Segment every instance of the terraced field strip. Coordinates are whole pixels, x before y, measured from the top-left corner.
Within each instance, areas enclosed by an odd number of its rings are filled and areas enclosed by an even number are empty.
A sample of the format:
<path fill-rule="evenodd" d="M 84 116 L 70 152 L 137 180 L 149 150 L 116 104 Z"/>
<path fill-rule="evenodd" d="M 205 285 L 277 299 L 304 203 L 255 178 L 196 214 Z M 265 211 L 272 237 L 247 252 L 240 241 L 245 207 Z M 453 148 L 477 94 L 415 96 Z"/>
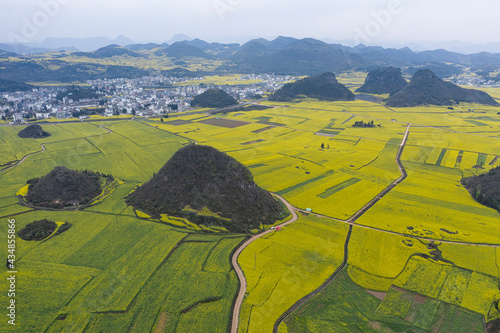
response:
<path fill-rule="evenodd" d="M 361 181 L 361 179 L 357 178 L 352 178 L 350 179 L 345 181 L 330 188 L 326 190 L 322 193 L 317 195 L 319 197 L 323 199 L 325 199 L 338 192 L 344 189 Z"/>
<path fill-rule="evenodd" d="M 486 162 L 488 155 L 483 153 L 480 153 L 478 156 L 477 162 L 476 165 L 478 166 L 482 166 L 486 165 Z"/>
<path fill-rule="evenodd" d="M 469 119 L 465 119 L 465 121 L 475 125 L 478 126 L 488 126 L 487 124 L 474 120 Z"/>
<path fill-rule="evenodd" d="M 294 190 L 311 183 L 322 179 L 333 174 L 334 170 L 330 170 L 325 173 L 321 175 L 316 177 L 300 183 L 285 189 L 278 192 L 276 193 L 279 195 L 283 195 L 288 193 Z"/>
<path fill-rule="evenodd" d="M 352 115 L 352 116 L 343 122 L 342 125 L 347 123 L 352 120 L 352 119 L 356 117 L 356 115 Z"/>
<path fill-rule="evenodd" d="M 455 167 L 456 168 L 460 168 L 463 158 L 464 151 L 462 150 L 460 150 L 456 160 Z"/>
<path fill-rule="evenodd" d="M 444 147 L 441 151 L 441 152 L 435 165 L 437 166 L 441 166 L 441 162 L 442 163 L 447 151 L 446 147 L 445 149 Z"/>

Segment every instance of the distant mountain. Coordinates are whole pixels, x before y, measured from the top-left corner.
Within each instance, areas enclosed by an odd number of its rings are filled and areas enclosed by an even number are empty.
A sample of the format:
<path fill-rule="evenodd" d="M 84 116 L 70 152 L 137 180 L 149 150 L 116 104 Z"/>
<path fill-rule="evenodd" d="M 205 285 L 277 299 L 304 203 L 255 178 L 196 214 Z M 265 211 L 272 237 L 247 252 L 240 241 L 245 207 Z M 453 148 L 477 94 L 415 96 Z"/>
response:
<path fill-rule="evenodd" d="M 292 44 L 293 43 L 298 41 L 298 39 L 290 37 L 280 36 L 269 43 L 268 42 L 268 47 L 277 49 L 286 47 Z"/>
<path fill-rule="evenodd" d="M 210 108 L 220 108 L 233 105 L 237 105 L 238 101 L 233 97 L 228 94 L 224 91 L 219 89 L 210 89 L 195 97 L 191 102 L 191 106 L 195 107 Z"/>
<path fill-rule="evenodd" d="M 104 58 L 116 56 L 124 56 L 137 57 L 141 57 L 141 55 L 137 53 L 120 46 L 116 44 L 113 44 L 99 49 L 93 52 L 94 56 Z"/>
<path fill-rule="evenodd" d="M 461 102 L 498 106 L 500 105 L 491 96 L 484 92 L 477 90 L 469 89 L 465 89 L 440 79 L 430 69 L 421 69 L 416 72 L 411 81 L 405 88 L 390 97 L 386 101 L 386 105 L 393 107 L 411 107 L 423 105 L 450 105 Z"/>
<path fill-rule="evenodd" d="M 240 45 L 236 43 L 229 44 L 213 43 L 209 43 L 205 41 L 199 39 L 195 39 L 190 41 L 184 41 L 183 43 L 200 49 L 206 53 L 216 56 L 221 57 L 227 57 L 235 53 L 239 49 Z"/>
<path fill-rule="evenodd" d="M 104 78 L 133 78 L 150 75 L 148 71 L 135 67 L 130 66 L 106 65 L 85 62 L 79 63 L 70 63 L 56 59 L 46 60 L 44 62 L 38 63 L 30 59 L 24 59 L 21 61 L 0 61 L 0 76 L 4 79 L 22 82 L 62 82 L 66 83 L 79 82 L 84 82 L 91 79 Z"/>
<path fill-rule="evenodd" d="M 273 40 L 268 40 L 261 38 L 253 39 L 242 45 L 236 44 L 211 43 L 198 39 L 193 39 L 185 35 L 178 35 L 168 43 L 158 44 L 153 43 L 143 44 L 135 44 L 125 37 L 120 37 L 113 41 L 101 37 L 83 40 L 73 39 L 47 39 L 43 43 L 23 45 L 0 44 L 0 58 L 0 62 L 17 52 L 23 60 L 31 61 L 31 57 L 25 54 L 49 51 L 54 52 L 54 49 L 32 48 L 38 44 L 53 47 L 71 43 L 88 43 L 85 52 L 75 52 L 73 56 L 84 56 L 89 58 L 132 57 L 168 57 L 174 59 L 175 71 L 179 68 L 188 68 L 196 63 L 193 58 L 201 58 L 223 64 L 212 71 L 216 73 L 229 73 L 258 74 L 267 73 L 301 75 L 317 75 L 325 72 L 364 71 L 372 71 L 382 67 L 400 67 L 403 73 L 410 76 L 424 68 L 431 69 L 439 78 L 448 78 L 461 73 L 468 68 L 486 78 L 496 76 L 500 68 L 500 55 L 484 52 L 466 55 L 439 49 L 431 51 L 415 52 L 408 47 L 398 48 L 385 48 L 377 46 L 367 46 L 362 44 L 352 47 L 339 44 L 329 44 L 313 38 L 298 39 L 290 37 L 280 36 Z M 53 59 L 65 59 L 66 53 L 53 54 L 37 62 L 48 74 L 35 81 L 52 81 L 53 72 L 65 72 L 63 76 L 88 77 L 95 75 L 95 71 L 76 67 L 93 67 L 88 64 L 56 64 Z M 24 82 L 27 73 L 20 70 L 22 79 L 2 73 L 1 77 Z M 10 72 L 11 67 L 23 67 L 27 64 L 9 64 L 4 72 Z M 88 45 L 93 44 L 100 47 L 89 50 Z M 35 82 L 34 78 L 27 78 L 28 81 Z M 127 68 L 126 72 L 133 71 Z"/>
<path fill-rule="evenodd" d="M 30 91 L 36 87 L 32 85 L 27 84 L 20 82 L 9 80 L 1 79 L 0 77 L 0 92 L 5 92 L 26 91 Z M 1 76 L 1 71 L 0 74 Z"/>
<path fill-rule="evenodd" d="M 22 54 L 36 54 L 57 51 L 73 51 L 90 52 L 106 46 L 114 44 L 122 46 L 130 44 L 133 44 L 133 41 L 123 36 L 120 36 L 113 40 L 105 37 L 95 37 L 82 39 L 74 38 L 46 38 L 43 42 L 39 43 L 13 44 L 0 44 L 0 49 L 11 52 Z"/>
<path fill-rule="evenodd" d="M 362 57 L 373 65 L 382 66 L 397 66 L 420 65 L 427 63 L 428 59 L 423 58 L 409 48 L 396 49 L 377 47 L 369 47 L 361 44 L 349 50 L 355 53 Z"/>
<path fill-rule="evenodd" d="M 279 37 L 278 41 L 270 42 L 260 39 L 250 41 L 242 46 L 230 59 L 235 65 L 230 69 L 235 72 L 252 73 L 268 73 L 305 75 L 313 75 L 328 71 L 339 72 L 353 68 L 362 67 L 365 62 L 359 55 L 351 52 L 346 48 L 327 44 L 321 41 L 309 38 L 298 40 L 285 39 Z"/>
<path fill-rule="evenodd" d="M 32 43 L 27 45 L 34 47 L 39 47 L 51 49 L 56 49 L 72 47 L 78 49 L 79 51 L 86 52 L 93 51 L 111 44 L 116 44 L 122 46 L 135 43 L 133 41 L 125 37 L 120 35 L 115 39 L 110 39 L 106 37 L 93 37 L 80 39 L 78 38 L 47 38 L 41 43 Z"/>
<path fill-rule="evenodd" d="M 222 226 L 232 232 L 247 232 L 252 229 L 258 228 L 262 224 L 268 225 L 283 217 L 281 204 L 269 193 L 256 185 L 250 172 L 246 167 L 230 156 L 211 147 L 198 145 L 189 145 L 176 152 L 171 158 L 151 179 L 129 195 L 126 199 L 126 203 L 155 217 L 160 217 L 161 214 L 186 218 L 194 223 L 210 226 Z"/>
<path fill-rule="evenodd" d="M 0 49 L 11 53 L 24 54 L 39 54 L 53 51 L 55 50 L 50 48 L 32 47 L 21 44 L 8 44 L 0 43 Z"/>
<path fill-rule="evenodd" d="M 122 47 L 116 44 L 113 44 L 106 46 L 92 52 L 77 52 L 72 55 L 93 58 L 109 58 L 115 56 L 143 57 L 139 54 L 124 47 Z"/>
<path fill-rule="evenodd" d="M 401 69 L 393 67 L 383 67 L 370 72 L 369 72 L 367 77 L 363 86 L 362 86 L 355 91 L 360 92 L 375 94 L 393 94 L 399 91 L 404 88 L 408 84 L 406 80 L 402 77 Z"/>
<path fill-rule="evenodd" d="M 274 101 L 290 101 L 301 96 L 320 99 L 320 100 L 335 101 L 350 101 L 355 100 L 355 95 L 347 88 L 338 82 L 334 74 L 330 72 L 328 72 L 317 76 L 309 77 L 297 81 L 293 83 L 288 83 L 269 97 L 269 100 Z"/>
<path fill-rule="evenodd" d="M 428 63 L 424 65 L 413 67 L 408 67 L 403 71 L 405 75 L 413 76 L 418 70 L 423 69 L 429 69 L 435 73 L 438 77 L 442 79 L 451 77 L 457 75 L 461 74 L 463 71 L 463 65 L 456 65 L 441 63 L 433 62 L 435 63 Z"/>
<path fill-rule="evenodd" d="M 7 51 L 0 49 L 0 58 L 6 58 L 19 56 L 16 53 Z"/>
<path fill-rule="evenodd" d="M 437 61 L 443 61 L 451 63 L 459 63 L 465 59 L 466 57 L 465 55 L 453 52 L 448 51 L 443 49 L 438 49 L 436 50 L 423 51 L 419 53 L 417 53 L 421 56 L 423 56 L 430 60 Z"/>
<path fill-rule="evenodd" d="M 198 47 L 191 45 L 186 42 L 177 42 L 167 47 L 156 51 L 156 55 L 163 55 L 174 58 L 180 59 L 181 58 L 188 57 L 209 58 L 213 57 Z"/>
<path fill-rule="evenodd" d="M 160 45 L 155 43 L 149 43 L 145 44 L 129 44 L 123 47 L 129 50 L 133 51 L 150 50 L 155 48 L 160 47 Z"/>
<path fill-rule="evenodd" d="M 188 41 L 194 40 L 193 39 L 193 38 L 181 33 L 182 34 L 177 34 L 173 36 L 174 37 L 165 43 L 169 44 L 173 44 L 177 42 Z"/>

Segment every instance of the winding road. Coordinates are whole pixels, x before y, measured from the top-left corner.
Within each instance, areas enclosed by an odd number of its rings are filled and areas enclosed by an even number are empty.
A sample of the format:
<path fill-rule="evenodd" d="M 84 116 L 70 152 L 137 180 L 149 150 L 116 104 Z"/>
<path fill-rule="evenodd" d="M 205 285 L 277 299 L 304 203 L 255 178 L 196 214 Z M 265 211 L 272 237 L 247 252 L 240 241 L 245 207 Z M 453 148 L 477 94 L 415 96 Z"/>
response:
<path fill-rule="evenodd" d="M 46 150 L 45 145 L 46 144 L 41 144 L 41 146 L 42 150 L 36 152 L 30 153 L 26 155 L 17 163 L 13 165 L 2 170 L 0 170 L 0 173 L 7 171 L 23 163 L 29 156 L 43 152 Z"/>
<path fill-rule="evenodd" d="M 238 258 L 241 253 L 246 247 L 259 238 L 272 232 L 275 232 L 275 230 L 269 229 L 269 230 L 254 236 L 249 239 L 240 246 L 232 256 L 232 265 L 234 268 L 240 281 L 240 287 L 239 292 L 233 306 L 233 313 L 231 325 L 231 333 L 236 333 L 238 328 L 239 318 L 239 314 L 241 306 L 246 290 L 247 283 L 243 272 L 238 263 Z M 298 216 L 294 207 L 289 203 L 282 197 L 275 194 L 275 196 L 281 200 L 286 206 L 292 215 L 291 219 L 279 225 L 282 227 L 292 223 L 298 220 Z"/>

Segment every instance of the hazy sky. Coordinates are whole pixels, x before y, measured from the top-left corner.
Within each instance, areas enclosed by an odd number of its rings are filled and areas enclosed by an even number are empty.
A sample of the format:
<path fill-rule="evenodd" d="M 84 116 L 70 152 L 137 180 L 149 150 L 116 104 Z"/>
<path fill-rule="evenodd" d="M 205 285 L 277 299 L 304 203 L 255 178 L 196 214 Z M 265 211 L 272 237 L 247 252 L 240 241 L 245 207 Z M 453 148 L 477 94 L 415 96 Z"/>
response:
<path fill-rule="evenodd" d="M 402 42 L 415 41 L 463 41 L 479 43 L 500 42 L 500 21 L 497 16 L 500 11 L 500 1 L 494 0 L 312 0 L 136 0 L 25 0 L 19 1 L 1 0 L 0 25 L 0 42 L 17 41 L 21 38 L 30 42 L 38 42 L 48 37 L 79 37 L 103 36 L 113 38 L 121 34 L 137 42 L 154 41 L 168 41 L 174 34 L 182 33 L 209 41 L 242 42 L 257 36 L 269 38 L 282 35 L 300 38 L 307 37 L 340 40 L 355 40 L 374 43 L 388 41 Z"/>

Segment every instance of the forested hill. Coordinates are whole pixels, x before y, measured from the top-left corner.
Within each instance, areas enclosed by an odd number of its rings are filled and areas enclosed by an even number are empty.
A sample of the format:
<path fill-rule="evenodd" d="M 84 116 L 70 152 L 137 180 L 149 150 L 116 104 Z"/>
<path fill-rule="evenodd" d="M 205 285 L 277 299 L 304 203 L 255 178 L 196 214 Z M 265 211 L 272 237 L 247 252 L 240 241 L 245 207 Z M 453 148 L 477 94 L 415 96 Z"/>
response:
<path fill-rule="evenodd" d="M 152 179 L 130 194 L 126 199 L 127 204 L 156 217 L 165 214 L 186 218 L 195 223 L 199 224 L 220 226 L 234 232 L 245 232 L 258 227 L 262 224 L 271 224 L 281 217 L 282 209 L 281 204 L 269 193 L 256 185 L 250 172 L 246 167 L 228 155 L 209 146 L 189 145 L 177 151 L 169 161 L 154 175 Z"/>
<path fill-rule="evenodd" d="M 489 95 L 482 91 L 471 89 L 465 89 L 449 82 L 444 81 L 440 79 L 429 69 L 423 69 L 416 72 L 411 81 L 407 86 L 386 100 L 386 105 L 393 107 L 412 107 L 422 105 L 451 105 L 462 102 L 498 106 L 499 104 Z"/>
<path fill-rule="evenodd" d="M 500 211 L 500 167 L 496 167 L 487 173 L 476 176 L 465 178 L 462 182 L 469 192 L 474 198 L 475 200 L 484 205 L 495 209 Z"/>
<path fill-rule="evenodd" d="M 361 92 L 375 94 L 393 94 L 401 90 L 406 87 L 408 83 L 402 75 L 401 69 L 393 67 L 382 67 L 368 73 L 368 75 L 365 81 L 364 85 L 357 89 L 357 92 Z"/>
<path fill-rule="evenodd" d="M 323 74 L 311 77 L 304 78 L 293 83 L 288 83 L 269 97 L 269 100 L 274 101 L 290 101 L 301 96 L 320 99 L 320 100 L 335 101 L 351 101 L 355 99 L 354 94 L 347 88 L 338 82 L 334 74 L 329 72 Z"/>

